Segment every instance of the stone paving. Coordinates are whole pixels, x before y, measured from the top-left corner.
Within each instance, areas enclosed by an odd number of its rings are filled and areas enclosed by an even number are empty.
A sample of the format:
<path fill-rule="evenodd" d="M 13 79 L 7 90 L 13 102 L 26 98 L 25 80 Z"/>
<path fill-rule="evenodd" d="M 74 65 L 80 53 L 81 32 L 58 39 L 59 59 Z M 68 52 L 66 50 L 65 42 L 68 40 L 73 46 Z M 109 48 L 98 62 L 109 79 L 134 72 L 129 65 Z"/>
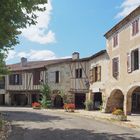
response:
<path fill-rule="evenodd" d="M 103 119 L 103 116 L 108 116 L 108 118 L 111 118 L 110 114 L 106 114 L 99 112 L 80 110 L 76 110 L 75 113 L 70 113 L 66 112 L 63 110 L 50 109 L 46 109 L 36 110 L 31 108 L 11 107 L 0 107 L 0 112 L 4 115 L 6 120 L 11 123 L 11 130 L 10 132 L 7 140 L 61 140 L 139 140 L 140 138 L 140 131 L 135 130 L 131 128 L 125 127 L 123 127 L 119 125 L 115 125 L 109 121 L 103 121 L 105 122 L 101 121 L 107 119 Z M 102 116 L 102 117 L 99 121 L 97 116 Z M 96 113 L 96 118 L 95 116 Z"/>
<path fill-rule="evenodd" d="M 121 125 L 126 127 L 130 127 L 135 129 L 140 130 L 140 114 L 134 114 L 127 116 L 128 121 L 113 121 L 112 118 L 112 114 L 108 113 L 104 113 L 100 111 L 93 111 L 79 110 L 75 110 L 75 114 L 74 112 L 73 115 L 79 115 L 85 117 L 93 118 L 99 120 L 97 119 L 104 121 L 112 121 L 110 122 L 114 123 L 118 125 Z M 64 110 L 63 109 L 60 109 L 56 110 L 49 110 L 52 111 L 57 111 L 63 113 L 64 113 Z M 65 113 L 67 113 L 66 111 Z"/>

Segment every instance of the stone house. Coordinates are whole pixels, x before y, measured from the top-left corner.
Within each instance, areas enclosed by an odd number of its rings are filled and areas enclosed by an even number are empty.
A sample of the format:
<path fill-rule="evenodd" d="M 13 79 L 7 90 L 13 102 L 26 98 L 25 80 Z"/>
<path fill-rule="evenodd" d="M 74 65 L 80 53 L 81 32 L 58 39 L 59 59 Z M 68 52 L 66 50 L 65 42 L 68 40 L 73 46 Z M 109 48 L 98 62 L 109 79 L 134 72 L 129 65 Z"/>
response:
<path fill-rule="evenodd" d="M 106 60 L 106 51 L 104 50 L 97 53 L 92 56 L 84 58 L 80 58 L 78 53 L 76 52 L 72 54 L 72 58 L 63 59 L 59 59 L 43 61 L 34 61 L 30 62 L 25 58 L 21 58 L 21 62 L 20 63 L 8 65 L 9 69 L 11 70 L 10 75 L 6 75 L 5 77 L 0 83 L 2 89 L 0 91 L 1 100 L 0 101 L 1 104 L 14 105 L 24 106 L 27 105 L 31 105 L 31 103 L 39 100 L 41 96 L 40 95 L 40 87 L 42 83 L 48 83 L 51 89 L 52 93 L 52 99 L 54 107 L 58 107 L 56 108 L 62 107 L 63 103 L 65 102 L 60 95 L 63 93 L 65 94 L 65 101 L 75 103 L 77 109 L 78 108 L 84 108 L 84 104 L 85 100 L 89 97 L 89 85 L 90 73 L 90 69 L 99 64 L 103 64 L 100 62 Z M 93 92 L 97 92 L 95 89 L 95 87 L 92 83 L 90 89 Z M 96 83 L 98 90 L 102 88 Z M 102 68 L 102 73 L 104 73 L 103 70 Z M 104 78 L 102 78 L 103 82 Z"/>
<path fill-rule="evenodd" d="M 69 102 L 75 103 L 77 109 L 78 108 L 85 108 L 84 103 L 88 98 L 89 98 L 94 101 L 93 96 L 93 94 L 97 94 L 95 95 L 97 99 L 97 100 L 102 99 L 102 94 L 99 93 L 104 91 L 104 84 L 107 77 L 106 73 L 104 70 L 106 71 L 107 63 L 108 56 L 105 50 L 103 50 L 89 57 L 83 58 L 79 58 L 79 53 L 76 52 L 72 54 L 72 59 L 67 60 L 53 64 L 47 65 L 46 67 L 47 77 L 47 82 L 51 88 L 52 92 L 52 97 L 53 103 L 55 107 L 62 107 L 62 102 L 65 102 L 60 95 L 62 91 L 66 96 L 66 101 Z M 102 66 L 100 68 L 100 74 L 98 74 L 98 75 L 102 74 L 100 82 L 94 81 L 96 82 L 90 84 L 89 82 L 90 78 L 91 78 L 95 77 L 90 77 L 90 73 L 93 68 L 98 66 Z M 89 87 L 90 85 L 90 90 L 92 95 L 90 95 L 89 91 Z"/>
<path fill-rule="evenodd" d="M 102 105 L 103 104 L 105 99 L 104 99 L 106 96 L 106 91 L 105 86 L 106 88 L 105 84 L 107 83 L 108 79 L 108 66 L 109 58 L 107 53 L 106 50 L 104 50 L 99 52 L 93 57 L 91 57 L 89 61 L 89 83 L 90 81 L 89 91 L 87 99 L 93 101 L 93 109 L 96 110 L 94 109 L 99 109 Z"/>
<path fill-rule="evenodd" d="M 136 113 L 140 112 L 140 6 L 137 8 L 128 15 L 112 28 L 105 34 L 106 40 L 107 52 L 109 56 L 109 63 L 108 67 L 109 73 L 109 79 L 107 83 L 105 88 L 107 97 L 106 102 L 106 112 L 110 112 L 115 108 L 122 108 L 125 112 L 127 114 Z"/>
<path fill-rule="evenodd" d="M 46 68 L 45 66 L 50 64 L 57 63 L 62 61 L 64 60 L 58 60 L 40 61 L 30 61 L 28 62 L 26 58 L 21 58 L 21 62 L 20 63 L 8 65 L 7 67 L 10 68 L 10 74 L 5 76 L 5 89 L 3 89 L 3 93 L 4 94 L 0 94 L 4 96 L 2 99 L 3 99 L 3 104 L 12 105 L 23 106 L 27 105 L 31 105 L 31 103 L 39 100 L 41 96 L 40 93 L 40 87 L 42 83 L 46 83 Z M 0 90 L 1 91 L 2 93 L 2 90 Z"/>
<path fill-rule="evenodd" d="M 46 66 L 47 70 L 47 77 L 48 75 L 47 81 L 52 91 L 52 97 L 53 103 L 55 107 L 62 107 L 63 102 L 75 103 L 77 109 L 78 108 L 84 108 L 84 103 L 86 99 L 86 94 L 88 91 L 88 87 L 85 85 L 88 80 L 87 74 L 88 72 L 88 59 L 84 58 L 85 59 L 80 59 L 79 57 L 79 53 L 76 52 L 72 54 L 72 58 L 68 60 L 61 62 L 59 62 L 55 64 L 51 64 Z M 65 96 L 65 102 L 63 98 L 59 95 L 63 93 Z"/>

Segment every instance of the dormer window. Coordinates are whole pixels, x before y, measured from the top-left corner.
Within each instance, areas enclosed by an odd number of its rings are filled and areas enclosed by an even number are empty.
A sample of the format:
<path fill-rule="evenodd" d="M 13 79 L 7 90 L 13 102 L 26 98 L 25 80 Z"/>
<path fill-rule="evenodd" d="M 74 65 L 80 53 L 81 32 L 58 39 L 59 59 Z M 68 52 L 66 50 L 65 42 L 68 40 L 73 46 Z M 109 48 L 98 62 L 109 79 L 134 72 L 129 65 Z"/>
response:
<path fill-rule="evenodd" d="M 137 19 L 133 21 L 132 24 L 132 36 L 135 36 L 139 31 L 139 19 Z"/>
<path fill-rule="evenodd" d="M 118 45 L 118 32 L 113 38 L 113 47 L 119 46 Z"/>

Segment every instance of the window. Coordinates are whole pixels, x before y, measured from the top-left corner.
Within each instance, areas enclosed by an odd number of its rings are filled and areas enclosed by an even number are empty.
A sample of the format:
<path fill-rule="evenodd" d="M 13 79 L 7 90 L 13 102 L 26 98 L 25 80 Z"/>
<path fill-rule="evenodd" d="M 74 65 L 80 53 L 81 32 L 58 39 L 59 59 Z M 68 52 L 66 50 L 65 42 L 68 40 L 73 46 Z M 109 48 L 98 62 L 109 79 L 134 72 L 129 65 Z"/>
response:
<path fill-rule="evenodd" d="M 78 69 L 76 69 L 75 72 L 75 77 L 78 78 L 82 78 L 82 69 L 80 68 Z"/>
<path fill-rule="evenodd" d="M 97 81 L 101 81 L 101 66 L 99 66 L 92 68 L 90 71 L 90 83 L 97 82 Z"/>
<path fill-rule="evenodd" d="M 59 83 L 60 81 L 60 73 L 61 72 L 57 71 L 55 73 L 55 83 Z"/>
<path fill-rule="evenodd" d="M 37 70 L 33 72 L 33 85 L 39 85 L 40 83 L 40 71 L 37 71 Z"/>
<path fill-rule="evenodd" d="M 127 69 L 128 73 L 129 73 L 138 69 L 140 69 L 140 48 L 138 48 L 134 50 L 129 53 L 127 53 Z"/>
<path fill-rule="evenodd" d="M 113 38 L 113 47 L 116 47 L 118 44 L 118 32 Z"/>
<path fill-rule="evenodd" d="M 117 57 L 115 58 L 113 58 L 112 63 L 112 69 L 113 77 L 117 79 L 119 74 L 119 58 Z"/>
<path fill-rule="evenodd" d="M 12 85 L 22 85 L 22 75 L 20 74 L 13 74 L 9 76 L 9 84 Z"/>
<path fill-rule="evenodd" d="M 136 35 L 139 31 L 139 19 L 136 19 L 136 20 L 132 22 L 132 36 Z"/>

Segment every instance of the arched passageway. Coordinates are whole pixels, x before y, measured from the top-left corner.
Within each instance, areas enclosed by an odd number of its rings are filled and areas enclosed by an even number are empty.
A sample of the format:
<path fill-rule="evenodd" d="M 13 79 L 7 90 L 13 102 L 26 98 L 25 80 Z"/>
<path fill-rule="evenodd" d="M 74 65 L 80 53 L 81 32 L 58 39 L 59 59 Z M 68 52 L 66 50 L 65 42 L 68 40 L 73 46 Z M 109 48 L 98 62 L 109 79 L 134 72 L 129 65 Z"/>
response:
<path fill-rule="evenodd" d="M 108 97 L 106 108 L 106 112 L 110 113 L 111 112 L 116 109 L 122 109 L 123 110 L 124 96 L 121 90 L 117 89 L 116 89 L 112 91 L 109 98 Z"/>
<path fill-rule="evenodd" d="M 137 87 L 133 87 L 128 91 L 127 96 L 127 105 L 126 106 L 127 114 L 136 113 L 140 113 L 140 86 L 135 86 Z"/>
<path fill-rule="evenodd" d="M 62 108 L 63 106 L 63 99 L 60 95 L 56 95 L 54 99 L 54 107 L 57 108 Z"/>

